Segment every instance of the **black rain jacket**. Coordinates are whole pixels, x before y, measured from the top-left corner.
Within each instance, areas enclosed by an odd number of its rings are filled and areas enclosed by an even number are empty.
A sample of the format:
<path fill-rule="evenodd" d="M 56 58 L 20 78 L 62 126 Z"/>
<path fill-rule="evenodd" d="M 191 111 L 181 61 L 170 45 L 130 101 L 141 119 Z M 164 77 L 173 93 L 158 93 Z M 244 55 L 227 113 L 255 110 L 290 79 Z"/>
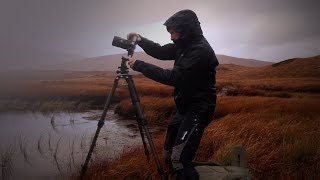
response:
<path fill-rule="evenodd" d="M 138 60 L 134 63 L 133 69 L 142 73 L 147 77 L 161 83 L 175 87 L 174 92 L 174 99 L 179 113 L 184 114 L 187 112 L 199 113 L 198 114 L 211 112 L 213 113 L 216 103 L 215 76 L 216 72 L 215 68 L 219 63 L 213 50 L 202 34 L 200 24 L 194 12 L 190 10 L 182 10 L 170 17 L 165 23 L 168 30 L 173 28 L 180 33 L 180 38 L 176 42 L 167 44 L 162 46 L 141 36 L 141 40 L 138 44 L 146 53 L 155 58 L 162 60 L 175 60 L 173 69 L 164 69 L 154 65 Z"/>

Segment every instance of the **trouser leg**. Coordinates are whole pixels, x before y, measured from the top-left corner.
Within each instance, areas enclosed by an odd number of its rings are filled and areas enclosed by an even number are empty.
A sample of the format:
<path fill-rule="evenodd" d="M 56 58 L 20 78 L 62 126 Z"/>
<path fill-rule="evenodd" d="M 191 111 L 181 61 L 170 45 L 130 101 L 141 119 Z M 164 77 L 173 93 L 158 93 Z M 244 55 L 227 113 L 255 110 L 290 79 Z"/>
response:
<path fill-rule="evenodd" d="M 183 117 L 178 111 L 170 121 L 166 131 L 166 135 L 164 145 L 163 158 L 165 162 L 165 170 L 169 176 L 173 171 L 173 169 L 171 159 L 172 149 L 175 144 L 175 141 L 177 136 L 181 121 L 182 121 L 184 117 Z"/>
<path fill-rule="evenodd" d="M 199 125 L 199 118 L 191 114 L 184 115 L 183 121 L 181 121 L 172 151 L 171 159 L 173 168 L 177 171 L 178 179 L 190 179 L 195 180 L 199 179 L 199 175 L 191 163 L 195 156 L 195 154 L 199 145 L 203 134 L 204 128 L 202 125 Z"/>

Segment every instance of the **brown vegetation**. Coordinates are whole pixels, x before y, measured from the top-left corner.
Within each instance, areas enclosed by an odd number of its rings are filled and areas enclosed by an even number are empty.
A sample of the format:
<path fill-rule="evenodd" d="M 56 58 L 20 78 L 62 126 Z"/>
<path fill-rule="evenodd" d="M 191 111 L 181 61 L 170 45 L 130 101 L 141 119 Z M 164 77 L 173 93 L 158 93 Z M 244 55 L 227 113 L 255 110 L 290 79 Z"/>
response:
<path fill-rule="evenodd" d="M 320 177 L 320 141 L 319 137 L 320 127 L 319 72 L 315 74 L 313 70 L 309 77 L 304 72 L 298 73 L 293 77 L 283 76 L 291 70 L 283 68 L 280 73 L 275 70 L 273 77 L 267 75 L 273 66 L 254 69 L 242 67 L 240 69 L 228 64 L 226 67 L 222 66 L 218 72 L 217 84 L 219 93 L 224 96 L 219 96 L 213 122 L 207 128 L 196 156 L 197 161 L 211 161 L 226 165 L 231 164 L 230 153 L 232 148 L 240 145 L 245 147 L 249 154 L 248 165 L 255 179 L 316 179 Z M 159 179 L 153 160 L 148 164 L 140 146 L 125 153 L 118 161 L 94 163 L 88 172 L 89 179 Z M 148 121 L 152 124 L 163 125 L 175 110 L 171 97 L 158 94 L 160 87 L 157 83 L 152 89 L 149 84 L 144 88 L 141 84 L 138 88 L 140 92 L 148 92 L 140 99 Z M 130 102 L 127 98 L 118 105 L 118 112 L 124 115 L 132 115 L 133 111 L 130 107 Z M 158 154 L 161 154 L 164 133 L 155 137 Z M 289 61 L 287 67 L 292 68 Z M 299 62 L 302 67 L 303 62 Z M 221 73 L 228 71 L 230 73 Z"/>
<path fill-rule="evenodd" d="M 217 87 L 219 94 L 214 120 L 206 130 L 196 157 L 197 161 L 212 161 L 226 165 L 230 164 L 230 153 L 233 146 L 243 145 L 249 153 L 248 165 L 255 179 L 299 179 L 303 178 L 312 179 L 320 178 L 320 141 L 319 137 L 320 131 L 320 85 L 319 56 L 314 58 L 289 60 L 284 62 L 264 67 L 252 68 L 230 65 L 220 65 L 217 71 Z M 92 76 L 87 75 L 80 78 L 71 78 L 51 80 L 32 81 L 32 88 L 25 87 L 23 91 L 16 89 L 18 95 L 23 96 L 31 94 L 36 97 L 58 96 L 62 97 L 75 96 L 99 97 L 104 101 L 107 94 L 111 88 L 114 77 L 103 73 L 98 73 Z M 112 162 L 101 161 L 92 163 L 87 174 L 90 179 L 159 179 L 152 157 L 148 163 L 141 147 L 136 147 L 123 154 L 120 159 Z M 154 82 L 137 74 L 134 78 L 146 119 L 151 126 L 165 127 L 167 121 L 176 110 L 172 98 L 172 88 Z M 125 116 L 133 116 L 130 98 L 126 85 L 121 80 L 115 96 L 122 100 L 116 108 L 116 112 Z M 153 134 L 156 147 L 159 155 L 161 154 L 164 135 L 163 130 L 161 134 Z"/>
<path fill-rule="evenodd" d="M 214 120 L 207 129 L 203 138 L 196 157 L 197 161 L 211 161 L 227 165 L 231 164 L 230 153 L 232 148 L 241 145 L 245 147 L 249 154 L 249 167 L 255 178 L 259 178 L 269 177 L 272 179 L 282 177 L 282 178 L 319 177 L 320 143 L 319 135 L 320 131 L 320 125 L 319 100 L 311 97 L 301 98 L 286 98 L 254 97 L 239 96 L 235 97 L 219 97 Z M 137 147 L 138 148 L 126 153 L 117 161 L 105 164 L 101 163 L 98 165 L 94 163 L 93 167 L 89 171 L 89 177 L 100 179 L 106 178 L 115 179 L 131 179 L 128 177 L 139 179 L 157 179 L 158 177 L 153 161 L 148 164 L 141 148 Z M 161 154 L 163 139 L 163 134 L 156 138 L 158 153 Z M 157 114 L 151 107 L 150 110 L 145 109 L 146 114 L 153 113 L 155 117 Z M 161 121 L 165 121 L 166 118 L 158 119 L 153 120 Z M 159 107 L 160 101 L 156 101 Z"/>

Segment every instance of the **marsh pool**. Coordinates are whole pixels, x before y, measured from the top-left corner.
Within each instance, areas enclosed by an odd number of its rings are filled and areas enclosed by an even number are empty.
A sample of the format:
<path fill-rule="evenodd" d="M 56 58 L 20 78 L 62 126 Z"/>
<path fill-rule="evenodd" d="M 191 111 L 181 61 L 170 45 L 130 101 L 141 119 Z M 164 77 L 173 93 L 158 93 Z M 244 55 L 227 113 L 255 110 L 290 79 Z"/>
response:
<path fill-rule="evenodd" d="M 84 161 L 91 143 L 92 138 L 96 131 L 98 121 L 103 111 L 86 111 L 88 112 L 70 113 L 66 112 L 58 113 L 22 112 L 4 112 L 0 113 L 0 147 L 1 179 L 55 179 L 68 178 L 70 174 L 79 171 Z M 108 112 L 105 123 L 100 132 L 94 152 L 92 156 L 92 160 L 98 160 L 103 158 L 105 160 L 111 160 L 119 156 L 125 151 L 129 150 L 134 145 L 141 143 L 140 135 L 135 120 L 123 119 L 115 114 L 112 108 Z"/>

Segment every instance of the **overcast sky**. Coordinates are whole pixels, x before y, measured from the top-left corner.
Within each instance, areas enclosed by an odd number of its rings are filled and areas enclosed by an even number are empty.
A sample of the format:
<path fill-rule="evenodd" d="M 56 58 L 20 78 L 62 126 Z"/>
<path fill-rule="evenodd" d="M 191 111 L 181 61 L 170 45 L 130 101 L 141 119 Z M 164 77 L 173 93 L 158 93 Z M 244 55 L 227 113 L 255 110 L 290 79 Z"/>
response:
<path fill-rule="evenodd" d="M 22 57 L 26 54 L 50 54 L 62 54 L 77 59 L 76 57 L 93 57 L 126 52 L 111 45 L 112 40 L 115 35 L 125 37 L 128 32 L 135 31 L 148 38 L 161 44 L 170 43 L 170 37 L 163 25 L 164 21 L 177 11 L 184 9 L 190 9 L 196 12 L 201 23 L 204 34 L 217 54 L 223 54 L 231 56 L 256 59 L 268 61 L 277 61 L 297 57 L 308 57 L 320 54 L 320 25 L 319 21 L 320 13 L 320 0 L 176 0 L 161 0 L 155 1 L 145 0 L 13 0 L 0 0 L 0 21 L 1 25 L 0 36 L 0 58 L 3 65 L 13 63 L 12 57 Z M 16 65 L 31 62 L 27 60 L 20 60 Z M 8 56 L 12 58 L 3 58 Z"/>

